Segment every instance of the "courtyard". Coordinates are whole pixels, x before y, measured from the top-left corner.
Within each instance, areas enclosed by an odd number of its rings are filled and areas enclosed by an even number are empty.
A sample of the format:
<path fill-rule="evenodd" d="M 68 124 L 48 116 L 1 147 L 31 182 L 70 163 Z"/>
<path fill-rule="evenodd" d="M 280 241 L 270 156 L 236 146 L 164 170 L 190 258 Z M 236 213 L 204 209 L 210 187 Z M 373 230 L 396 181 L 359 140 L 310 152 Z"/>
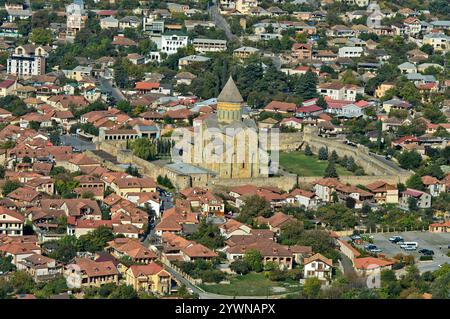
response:
<path fill-rule="evenodd" d="M 298 292 L 301 286 L 298 281 L 288 280 L 276 282 L 269 279 L 262 273 L 251 273 L 244 275 L 237 275 L 231 279 L 229 284 L 204 284 L 198 285 L 203 289 L 209 293 L 233 296 L 245 295 L 248 296 L 266 296 L 281 295 Z"/>
<path fill-rule="evenodd" d="M 324 160 L 319 160 L 317 155 L 307 156 L 302 152 L 279 152 L 279 161 L 281 168 L 291 173 L 296 174 L 300 176 L 323 176 L 326 168 L 328 165 L 328 161 Z M 336 163 L 336 170 L 339 175 L 354 175 L 354 173 L 348 170 L 344 167 Z"/>

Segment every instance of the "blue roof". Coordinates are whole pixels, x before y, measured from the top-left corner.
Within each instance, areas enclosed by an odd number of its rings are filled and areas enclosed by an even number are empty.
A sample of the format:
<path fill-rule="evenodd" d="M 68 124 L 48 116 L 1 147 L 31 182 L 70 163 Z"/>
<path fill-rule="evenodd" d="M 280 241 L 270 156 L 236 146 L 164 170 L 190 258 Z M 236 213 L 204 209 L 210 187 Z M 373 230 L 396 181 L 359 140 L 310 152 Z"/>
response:
<path fill-rule="evenodd" d="M 178 162 L 174 163 L 165 165 L 166 168 L 176 172 L 184 175 L 195 174 L 202 174 L 211 173 L 211 171 L 195 166 L 186 163 Z"/>
<path fill-rule="evenodd" d="M 138 127 L 140 131 L 159 131 L 159 128 L 156 126 L 140 125 Z"/>

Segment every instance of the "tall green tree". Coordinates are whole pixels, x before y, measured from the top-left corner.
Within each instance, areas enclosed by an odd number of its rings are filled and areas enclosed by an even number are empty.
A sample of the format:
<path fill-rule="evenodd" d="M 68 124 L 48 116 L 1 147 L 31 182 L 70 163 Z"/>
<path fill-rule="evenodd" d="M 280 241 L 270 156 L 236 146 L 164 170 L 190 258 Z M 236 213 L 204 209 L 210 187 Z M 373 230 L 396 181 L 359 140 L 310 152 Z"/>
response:
<path fill-rule="evenodd" d="M 263 258 L 261 254 L 258 250 L 253 249 L 249 249 L 245 254 L 243 259 L 247 264 L 248 265 L 250 270 L 257 272 L 261 272 L 263 270 L 263 266 L 262 262 Z"/>

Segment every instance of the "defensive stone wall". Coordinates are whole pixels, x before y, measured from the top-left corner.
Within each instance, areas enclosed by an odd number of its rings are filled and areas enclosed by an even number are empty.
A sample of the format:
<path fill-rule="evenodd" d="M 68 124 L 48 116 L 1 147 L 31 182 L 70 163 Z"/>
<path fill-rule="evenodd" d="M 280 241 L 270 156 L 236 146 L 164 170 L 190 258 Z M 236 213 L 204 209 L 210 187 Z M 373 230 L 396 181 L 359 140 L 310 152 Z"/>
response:
<path fill-rule="evenodd" d="M 160 175 L 164 175 L 166 173 L 164 167 L 160 166 L 148 161 L 142 159 L 134 155 L 131 151 L 126 149 L 126 143 L 123 141 L 118 142 L 116 140 L 114 143 L 104 142 L 96 144 L 97 149 L 108 153 L 116 157 L 117 161 L 122 164 L 132 164 L 138 167 L 140 173 L 151 177 L 155 179 Z M 118 168 L 122 171 L 126 170 L 120 166 L 112 164 L 113 166 Z M 96 156 L 101 161 L 103 160 L 96 155 L 91 152 L 92 156 Z"/>
<path fill-rule="evenodd" d="M 361 166 L 368 175 L 364 176 L 341 176 L 340 179 L 343 183 L 348 183 L 354 185 L 360 184 L 365 185 L 377 180 L 382 180 L 392 184 L 403 183 L 409 178 L 412 173 L 408 171 L 397 169 L 370 155 L 368 149 L 362 146 L 357 147 L 353 147 L 336 140 L 323 138 L 318 136 L 317 128 L 311 127 L 306 127 L 304 132 L 288 133 L 280 133 L 279 148 L 280 151 L 294 151 L 309 145 L 313 152 L 317 154 L 321 147 L 327 147 L 329 152 L 336 151 L 339 157 L 348 156 L 352 156 L 357 165 Z M 126 149 L 126 141 L 122 141 L 106 142 L 97 143 L 97 149 L 102 150 L 116 157 L 118 162 L 124 164 L 133 164 L 138 166 L 140 173 L 151 177 L 155 179 L 160 175 L 169 177 L 176 187 L 180 188 L 184 188 L 192 186 L 218 188 L 238 186 L 239 185 L 251 184 L 262 187 L 267 186 L 277 187 L 285 191 L 289 191 L 297 184 L 310 184 L 315 180 L 321 178 L 321 176 L 300 177 L 294 174 L 289 174 L 277 177 L 243 178 L 223 179 L 225 178 L 213 178 L 203 179 L 196 181 L 188 176 L 177 174 L 167 170 L 162 164 L 147 161 L 133 155 L 132 152 Z M 88 152 L 88 155 L 104 163 L 107 168 L 118 171 L 124 171 L 124 168 L 109 162 L 107 163 L 92 152 Z"/>
<path fill-rule="evenodd" d="M 280 136 L 279 149 L 282 151 L 294 151 L 309 145 L 312 151 L 317 154 L 320 148 L 324 147 L 328 148 L 329 153 L 336 151 L 337 155 L 341 157 L 345 156 L 354 158 L 356 164 L 364 169 L 367 175 L 379 175 L 377 176 L 393 175 L 403 179 L 405 175 L 407 179 L 411 174 L 410 172 L 393 167 L 380 160 L 375 157 L 370 155 L 367 147 L 359 145 L 360 146 L 355 147 L 345 144 L 340 140 L 329 139 L 318 136 L 318 131 L 316 127 L 305 127 L 304 132 L 290 133 L 281 133 Z"/>
<path fill-rule="evenodd" d="M 212 188 L 226 188 L 243 185 L 250 184 L 260 187 L 276 187 L 285 191 L 291 190 L 297 183 L 297 175 L 293 174 L 289 174 L 284 176 L 274 177 L 251 178 L 239 179 L 211 179 L 209 185 Z"/>
<path fill-rule="evenodd" d="M 405 183 L 410 176 L 406 174 L 399 174 L 397 175 L 380 175 L 358 176 L 340 176 L 339 179 L 342 183 L 347 184 L 356 185 L 360 184 L 361 185 L 366 185 L 376 181 L 382 180 L 390 184 L 395 185 L 398 183 Z M 302 185 L 307 184 L 312 184 L 316 180 L 322 178 L 322 176 L 309 176 L 307 177 L 298 177 L 298 183 Z"/>

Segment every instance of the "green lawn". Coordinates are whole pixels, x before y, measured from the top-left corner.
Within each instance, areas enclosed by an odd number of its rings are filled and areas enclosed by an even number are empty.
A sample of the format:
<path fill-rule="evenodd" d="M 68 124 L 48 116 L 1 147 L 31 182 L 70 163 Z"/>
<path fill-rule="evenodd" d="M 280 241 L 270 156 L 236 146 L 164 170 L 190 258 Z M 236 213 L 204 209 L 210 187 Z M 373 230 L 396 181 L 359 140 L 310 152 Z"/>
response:
<path fill-rule="evenodd" d="M 291 153 L 279 152 L 279 162 L 281 167 L 287 171 L 296 174 L 300 176 L 323 176 L 323 175 L 328 164 L 328 161 L 318 160 L 317 155 L 307 156 L 302 152 L 289 152 Z M 343 167 L 337 163 L 336 167 L 338 175 L 354 175 L 353 172 L 347 170 Z"/>
<path fill-rule="evenodd" d="M 238 275 L 230 280 L 230 284 L 219 284 L 207 285 L 203 284 L 199 286 L 206 291 L 212 293 L 233 296 L 256 296 L 279 295 L 289 293 L 298 292 L 300 286 L 299 282 L 293 281 L 291 280 L 283 282 L 284 281 L 276 282 L 272 281 L 265 277 L 263 273 L 250 273 L 242 276 Z"/>

